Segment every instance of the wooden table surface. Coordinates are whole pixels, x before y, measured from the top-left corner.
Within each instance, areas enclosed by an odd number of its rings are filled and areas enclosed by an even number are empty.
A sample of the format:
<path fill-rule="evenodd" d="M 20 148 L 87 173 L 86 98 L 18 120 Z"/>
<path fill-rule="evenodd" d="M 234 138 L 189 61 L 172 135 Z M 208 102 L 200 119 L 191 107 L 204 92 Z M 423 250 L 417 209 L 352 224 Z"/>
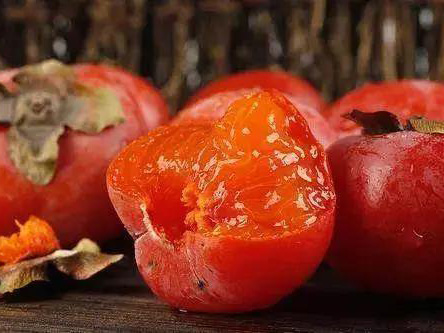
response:
<path fill-rule="evenodd" d="M 72 281 L 58 277 L 55 283 L 37 283 L 3 299 L 0 303 L 0 332 L 18 331 L 65 332 L 116 331 L 125 332 L 266 332 L 274 331 L 297 332 L 444 332 L 444 300 L 409 301 L 373 295 L 360 292 L 345 284 L 327 267 L 322 267 L 312 280 L 301 289 L 274 307 L 265 311 L 241 315 L 211 315 L 179 312 L 170 308 L 155 298 L 139 276 L 135 267 L 131 250 L 125 250 L 127 255 L 123 261 L 88 281 Z"/>

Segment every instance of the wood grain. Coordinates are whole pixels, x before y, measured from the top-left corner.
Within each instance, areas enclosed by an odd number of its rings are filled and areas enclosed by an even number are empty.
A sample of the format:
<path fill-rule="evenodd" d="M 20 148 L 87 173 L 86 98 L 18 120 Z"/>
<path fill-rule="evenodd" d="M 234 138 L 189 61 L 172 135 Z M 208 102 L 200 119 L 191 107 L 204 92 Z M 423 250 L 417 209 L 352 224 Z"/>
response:
<path fill-rule="evenodd" d="M 0 331 L 78 332 L 108 331 L 121 332 L 268 332 L 272 331 L 289 332 L 444 332 L 444 301 L 440 300 L 417 301 L 396 299 L 368 294 L 356 290 L 340 281 L 329 268 L 323 267 L 306 286 L 274 307 L 266 311 L 241 315 L 210 315 L 180 312 L 169 308 L 156 299 L 140 278 L 133 262 L 131 250 L 126 250 L 127 254 L 124 261 L 88 281 L 76 282 L 58 276 L 55 283 L 38 283 L 0 301 Z"/>

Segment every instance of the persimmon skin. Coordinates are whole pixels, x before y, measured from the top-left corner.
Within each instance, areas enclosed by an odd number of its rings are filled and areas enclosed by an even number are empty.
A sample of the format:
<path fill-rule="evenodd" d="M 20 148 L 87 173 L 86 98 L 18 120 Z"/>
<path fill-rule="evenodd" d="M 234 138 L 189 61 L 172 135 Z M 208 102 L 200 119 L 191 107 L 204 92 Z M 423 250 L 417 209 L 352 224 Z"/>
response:
<path fill-rule="evenodd" d="M 404 121 L 413 116 L 424 116 L 429 119 L 438 120 L 444 120 L 444 114 L 442 106 L 444 103 L 444 84 L 425 80 L 401 80 L 397 81 L 367 84 L 348 93 L 333 103 L 326 109 L 325 114 L 330 124 L 338 133 L 342 137 L 352 135 L 357 135 L 361 133 L 361 128 L 353 122 L 344 118 L 343 115 L 349 113 L 354 109 L 364 112 L 388 111 L 396 115 L 400 120 Z"/>
<path fill-rule="evenodd" d="M 7 236 L 16 231 L 15 220 L 26 220 L 29 215 L 36 215 L 48 221 L 53 228 L 63 247 L 69 247 L 85 237 L 100 243 L 117 237 L 123 230 L 109 200 L 106 189 L 106 170 L 110 161 L 125 145 L 144 133 L 168 120 L 167 106 L 156 89 L 141 79 L 118 68 L 101 65 L 80 64 L 73 66 L 78 82 L 91 86 L 106 87 L 115 93 L 122 104 L 125 116 L 125 122 L 118 126 L 106 129 L 97 135 L 88 135 L 68 130 L 59 140 L 60 151 L 56 173 L 51 183 L 45 186 L 38 186 L 27 180 L 14 166 L 10 160 L 7 151 L 6 127 L 0 127 L 0 235 Z M 10 79 L 19 69 L 12 69 L 0 74 L 0 81 L 13 90 L 14 84 Z"/>
<path fill-rule="evenodd" d="M 327 261 L 347 279 L 359 286 L 371 291 L 407 296 L 426 297 L 444 297 L 444 269 L 444 185 L 442 176 L 444 172 L 444 136 L 407 132 L 399 132 L 377 136 L 352 136 L 339 140 L 327 150 L 337 196 L 337 206 L 335 230 Z"/>
<path fill-rule="evenodd" d="M 175 124 L 181 124 L 192 121 L 205 120 L 212 120 L 219 119 L 228 105 L 239 97 L 257 92 L 262 89 L 276 89 L 286 96 L 302 114 L 307 121 L 312 132 L 325 148 L 327 147 L 338 138 L 338 133 L 333 129 L 322 115 L 326 105 L 322 97 L 317 90 L 306 81 L 282 71 L 258 70 L 252 70 L 233 74 L 210 83 L 199 90 L 188 100 L 184 108 L 173 121 Z"/>
<path fill-rule="evenodd" d="M 260 87 L 251 89 L 242 89 L 234 91 L 221 92 L 199 100 L 180 111 L 176 117 L 171 122 L 177 125 L 213 121 L 220 119 L 224 114 L 229 104 L 242 97 L 248 96 L 261 91 Z M 285 94 L 288 100 L 292 102 L 304 117 L 308 124 L 313 134 L 316 138 L 324 147 L 328 147 L 332 143 L 338 138 L 337 134 L 330 126 L 326 119 L 320 114 L 318 110 L 307 104 L 299 102 L 298 97 Z"/>
<path fill-rule="evenodd" d="M 327 105 L 317 90 L 310 84 L 306 81 L 283 71 L 257 70 L 250 70 L 223 77 L 208 84 L 199 90 L 187 100 L 186 107 L 187 107 L 204 98 L 209 97 L 217 93 L 224 92 L 255 88 L 266 89 L 275 89 L 288 96 L 293 96 L 295 100 L 291 102 L 297 101 L 297 107 L 301 104 L 306 105 L 320 112 L 324 110 Z"/>
<path fill-rule="evenodd" d="M 282 95 L 274 91 L 261 93 L 236 101 L 220 121 L 190 125 L 161 127 L 132 143 L 119 154 L 109 167 L 107 178 L 110 197 L 123 223 L 135 239 L 136 260 L 141 274 L 154 293 L 174 307 L 191 311 L 225 313 L 245 312 L 265 308 L 272 305 L 301 285 L 314 271 L 321 261 L 329 244 L 333 227 L 334 193 L 322 146 L 313 138 L 304 119 Z M 290 141 L 308 153 L 301 159 L 286 160 L 286 166 L 269 166 L 277 149 L 294 154 Z M 300 192 L 304 198 L 325 189 L 325 198 L 311 202 L 302 200 L 303 209 L 294 202 Z M 304 179 L 286 177 L 305 167 Z M 281 134 L 280 139 L 270 135 L 274 130 Z M 316 181 L 316 170 L 321 170 L 322 174 Z M 271 199 L 266 194 L 273 192 L 277 194 Z"/>
<path fill-rule="evenodd" d="M 160 240 L 146 234 L 136 240 L 135 246 L 137 264 L 140 272 L 155 294 L 175 308 L 198 312 L 221 313 L 238 313 L 252 311 L 270 307 L 302 285 L 315 271 L 322 259 L 330 241 L 332 229 L 332 218 L 323 215 L 313 228 L 301 234 L 289 234 L 288 236 L 265 240 L 244 240 L 233 237 L 205 237 L 199 234 L 186 233 L 184 239 L 184 246 L 178 251 L 168 247 Z M 172 269 L 181 279 L 169 279 Z M 164 258 L 169 258 L 166 263 Z"/>

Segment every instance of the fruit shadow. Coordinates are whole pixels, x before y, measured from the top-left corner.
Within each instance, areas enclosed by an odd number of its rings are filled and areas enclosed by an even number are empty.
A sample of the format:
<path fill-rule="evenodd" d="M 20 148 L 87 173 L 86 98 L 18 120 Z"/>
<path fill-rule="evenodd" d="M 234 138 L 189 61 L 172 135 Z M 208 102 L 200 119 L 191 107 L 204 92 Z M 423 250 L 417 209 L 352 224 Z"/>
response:
<path fill-rule="evenodd" d="M 214 315 L 185 312 L 170 310 L 175 320 L 184 324 L 197 326 L 211 323 L 216 326 L 223 325 L 241 330 L 246 329 L 258 332 L 275 322 L 284 331 L 287 323 L 289 331 L 296 322 L 298 327 L 310 329 L 314 327 L 320 330 L 333 328 L 351 328 L 350 323 L 359 324 L 363 327 L 370 325 L 377 326 L 384 330 L 392 324 L 401 329 L 406 322 L 421 323 L 423 319 L 442 318 L 444 313 L 444 300 L 433 299 L 421 300 L 406 299 L 371 293 L 360 290 L 343 281 L 334 271 L 324 264 L 311 280 L 306 283 L 303 287 L 269 309 L 244 314 Z"/>
<path fill-rule="evenodd" d="M 429 316 L 433 316 L 434 312 L 442 314 L 444 310 L 444 299 L 414 299 L 374 293 L 364 291 L 353 286 L 345 281 L 334 272 L 331 268 L 324 264 L 319 269 L 315 276 L 301 288 L 274 306 L 272 311 L 277 312 L 290 312 L 294 313 L 336 317 L 363 318 L 406 318 L 425 313 Z"/>

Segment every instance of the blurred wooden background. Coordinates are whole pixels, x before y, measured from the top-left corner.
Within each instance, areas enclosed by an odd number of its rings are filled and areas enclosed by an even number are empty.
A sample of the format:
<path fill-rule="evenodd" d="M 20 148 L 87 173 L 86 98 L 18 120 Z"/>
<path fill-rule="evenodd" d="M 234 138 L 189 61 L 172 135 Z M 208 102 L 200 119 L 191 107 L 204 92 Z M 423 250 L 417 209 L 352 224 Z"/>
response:
<path fill-rule="evenodd" d="M 220 0 L 0 0 L 0 68 L 22 65 L 53 57 L 66 62 L 101 61 L 118 64 L 150 79 L 162 90 L 175 110 L 192 91 L 207 82 L 224 74 L 250 68 L 282 68 L 306 78 L 319 88 L 327 99 L 331 99 L 368 80 L 385 80 L 416 77 L 444 80 L 444 5 L 443 1 L 387 0 L 252 0 L 248 1 Z"/>

